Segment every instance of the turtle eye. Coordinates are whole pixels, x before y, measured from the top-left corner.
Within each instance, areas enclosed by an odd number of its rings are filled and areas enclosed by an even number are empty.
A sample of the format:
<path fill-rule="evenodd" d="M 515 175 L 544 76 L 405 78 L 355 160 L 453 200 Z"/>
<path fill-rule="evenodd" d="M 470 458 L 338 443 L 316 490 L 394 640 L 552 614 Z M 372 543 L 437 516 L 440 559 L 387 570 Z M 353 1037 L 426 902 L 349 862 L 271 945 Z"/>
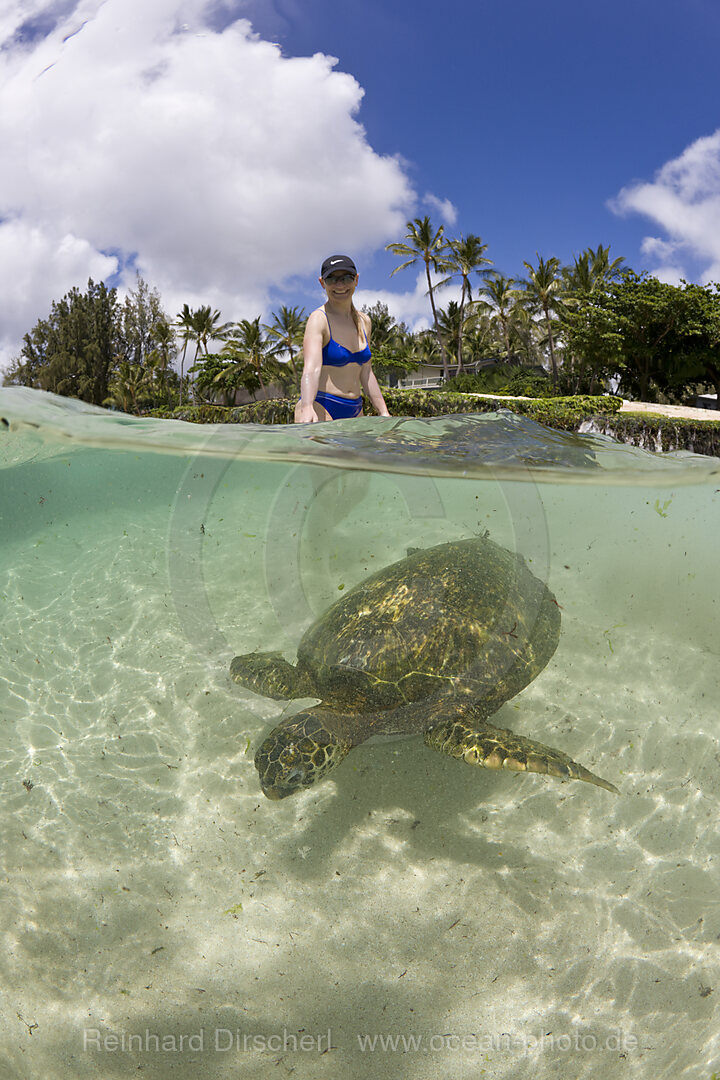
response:
<path fill-rule="evenodd" d="M 293 742 L 286 746 L 279 755 L 278 760 L 281 765 L 285 767 L 291 766 L 298 756 L 296 746 Z"/>

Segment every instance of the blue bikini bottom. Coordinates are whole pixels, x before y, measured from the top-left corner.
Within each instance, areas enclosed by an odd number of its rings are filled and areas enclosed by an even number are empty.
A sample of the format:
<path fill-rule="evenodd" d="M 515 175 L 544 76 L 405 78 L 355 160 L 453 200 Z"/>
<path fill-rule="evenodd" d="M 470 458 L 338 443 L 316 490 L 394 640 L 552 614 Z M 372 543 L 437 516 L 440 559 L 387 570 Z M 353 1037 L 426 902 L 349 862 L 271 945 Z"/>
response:
<path fill-rule="evenodd" d="M 363 401 L 362 397 L 352 398 L 346 398 L 319 391 L 318 391 L 315 399 L 329 414 L 333 420 L 338 419 L 357 417 L 362 411 L 363 405 Z"/>

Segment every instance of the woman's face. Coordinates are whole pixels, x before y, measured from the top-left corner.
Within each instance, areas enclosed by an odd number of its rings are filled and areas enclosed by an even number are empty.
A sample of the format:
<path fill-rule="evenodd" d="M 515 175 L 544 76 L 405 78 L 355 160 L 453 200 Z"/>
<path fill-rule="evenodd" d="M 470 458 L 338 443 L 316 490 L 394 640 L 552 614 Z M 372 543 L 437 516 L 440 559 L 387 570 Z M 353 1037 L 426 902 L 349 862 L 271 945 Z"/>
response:
<path fill-rule="evenodd" d="M 320 282 L 325 289 L 329 298 L 337 301 L 341 301 L 353 295 L 358 282 L 358 275 L 354 275 L 347 271 L 339 271 L 329 275 L 325 279 L 321 278 Z"/>

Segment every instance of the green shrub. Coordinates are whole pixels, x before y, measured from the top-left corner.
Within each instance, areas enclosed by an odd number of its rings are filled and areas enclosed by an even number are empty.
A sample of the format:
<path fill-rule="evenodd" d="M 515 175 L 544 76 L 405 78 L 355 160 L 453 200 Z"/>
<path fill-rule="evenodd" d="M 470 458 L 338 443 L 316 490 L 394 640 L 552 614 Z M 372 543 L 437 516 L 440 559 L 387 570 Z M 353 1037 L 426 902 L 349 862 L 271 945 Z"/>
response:
<path fill-rule="evenodd" d="M 487 366 L 476 373 L 463 372 L 449 378 L 440 388 L 439 393 L 499 393 L 512 377 L 535 370 L 519 365 L 510 365 L 502 363 Z"/>
<path fill-rule="evenodd" d="M 443 391 L 407 390 L 384 388 L 383 394 L 392 416 L 427 417 L 465 413 L 493 412 L 501 408 L 525 416 L 544 424 L 564 430 L 575 430 L 585 420 L 591 417 L 612 415 L 623 404 L 619 398 L 605 397 L 569 397 L 565 398 L 525 400 L 495 396 L 479 397 L 471 394 L 449 393 Z M 269 399 L 243 406 L 229 407 L 205 405 L 190 405 L 171 411 L 155 410 L 150 415 L 163 418 L 172 418 L 201 423 L 237 423 L 288 424 L 293 422 L 295 400 L 281 399 Z M 373 410 L 369 402 L 365 401 L 365 413 L 372 416 Z"/>
<path fill-rule="evenodd" d="M 551 380 L 547 375 L 538 373 L 534 371 L 526 371 L 518 373 L 510 378 L 505 385 L 498 389 L 498 393 L 537 398 L 551 398 L 556 396 Z"/>

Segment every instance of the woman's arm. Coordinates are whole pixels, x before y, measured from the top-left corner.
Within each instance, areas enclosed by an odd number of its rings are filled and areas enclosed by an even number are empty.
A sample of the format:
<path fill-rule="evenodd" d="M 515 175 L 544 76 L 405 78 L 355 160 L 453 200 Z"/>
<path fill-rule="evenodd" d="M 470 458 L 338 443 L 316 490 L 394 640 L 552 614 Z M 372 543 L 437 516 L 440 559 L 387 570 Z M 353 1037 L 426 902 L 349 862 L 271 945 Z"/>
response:
<path fill-rule="evenodd" d="M 301 397 L 295 411 L 295 423 L 319 421 L 314 407 L 314 403 L 318 388 L 322 365 L 323 334 L 325 321 L 320 311 L 315 311 L 309 316 L 306 326 L 303 343 L 303 370 L 301 378 Z"/>

